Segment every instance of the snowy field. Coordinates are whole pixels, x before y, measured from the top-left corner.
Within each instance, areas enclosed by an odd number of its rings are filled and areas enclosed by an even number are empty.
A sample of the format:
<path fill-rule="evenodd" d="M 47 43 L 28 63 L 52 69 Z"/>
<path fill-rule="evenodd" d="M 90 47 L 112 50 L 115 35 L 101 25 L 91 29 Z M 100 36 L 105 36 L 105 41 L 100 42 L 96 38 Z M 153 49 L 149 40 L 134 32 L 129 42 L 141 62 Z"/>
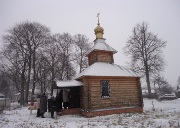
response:
<path fill-rule="evenodd" d="M 175 100 L 169 101 L 164 101 L 158 102 L 160 101 L 154 100 L 144 99 L 144 112 L 139 114 L 139 113 L 118 114 L 98 117 L 90 118 L 85 118 L 78 115 L 72 115 L 60 116 L 59 115 L 57 119 L 51 119 L 47 112 L 45 115 L 46 118 L 37 118 L 36 116 L 36 112 L 34 111 L 30 116 L 30 113 L 28 109 L 28 107 L 16 108 L 16 109 L 12 107 L 11 110 L 7 110 L 0 114 L 0 128 L 180 128 L 180 98 Z M 152 101 L 154 105 L 154 110 L 153 108 Z M 16 104 L 11 105 L 15 107 Z"/>

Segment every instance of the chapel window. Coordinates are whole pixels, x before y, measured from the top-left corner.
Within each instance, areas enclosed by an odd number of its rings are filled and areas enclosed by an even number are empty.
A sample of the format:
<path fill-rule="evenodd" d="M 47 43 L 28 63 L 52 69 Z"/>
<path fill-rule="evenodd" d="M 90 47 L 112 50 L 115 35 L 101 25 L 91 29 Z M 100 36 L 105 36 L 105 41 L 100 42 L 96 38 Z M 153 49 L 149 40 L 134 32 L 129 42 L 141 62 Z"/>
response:
<path fill-rule="evenodd" d="M 102 80 L 100 81 L 101 87 L 101 97 L 105 98 L 106 97 L 110 97 L 110 89 L 109 80 Z"/>

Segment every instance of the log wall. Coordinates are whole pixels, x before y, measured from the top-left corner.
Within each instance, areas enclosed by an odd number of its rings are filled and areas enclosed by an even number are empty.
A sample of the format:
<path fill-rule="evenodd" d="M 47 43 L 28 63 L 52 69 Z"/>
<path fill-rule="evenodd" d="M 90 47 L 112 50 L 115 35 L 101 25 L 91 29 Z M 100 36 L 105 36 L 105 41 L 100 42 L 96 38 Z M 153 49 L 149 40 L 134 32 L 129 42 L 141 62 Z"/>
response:
<path fill-rule="evenodd" d="M 90 65 L 91 65 L 96 62 L 99 62 L 112 63 L 110 64 L 114 63 L 113 54 L 112 52 L 107 52 L 103 51 L 105 52 L 101 51 L 94 51 L 88 55 L 89 62 L 88 60 L 89 64 Z"/>
<path fill-rule="evenodd" d="M 126 107 L 141 107 L 143 106 L 142 95 L 141 91 L 140 78 L 126 77 L 84 77 L 83 79 L 84 85 L 81 91 L 81 108 L 86 111 L 91 111 L 99 109 L 117 108 Z M 100 80 L 109 80 L 110 90 L 110 97 L 105 98 L 101 97 L 101 89 Z"/>

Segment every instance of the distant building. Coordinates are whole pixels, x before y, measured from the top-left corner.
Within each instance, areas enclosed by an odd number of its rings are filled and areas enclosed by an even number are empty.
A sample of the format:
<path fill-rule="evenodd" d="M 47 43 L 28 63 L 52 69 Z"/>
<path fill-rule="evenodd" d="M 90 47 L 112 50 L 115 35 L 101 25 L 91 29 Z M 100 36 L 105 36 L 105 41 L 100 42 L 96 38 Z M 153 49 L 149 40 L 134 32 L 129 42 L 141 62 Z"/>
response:
<path fill-rule="evenodd" d="M 134 112 L 143 112 L 143 101 L 141 89 L 140 76 L 136 73 L 131 70 L 121 66 L 114 64 L 114 59 L 113 55 L 118 52 L 106 43 L 105 39 L 103 38 L 104 30 L 100 25 L 98 21 L 98 26 L 94 29 L 96 37 L 94 41 L 94 45 L 87 55 L 89 62 L 89 67 L 85 69 L 85 70 L 75 77 L 75 80 L 66 82 L 60 81 L 56 81 L 56 88 L 62 89 L 67 87 L 71 92 L 76 91 L 76 95 L 74 96 L 77 102 L 79 102 L 79 112 L 86 117 L 90 117 L 106 115 L 113 114 L 125 113 Z M 64 109 L 62 112 L 63 113 Z"/>

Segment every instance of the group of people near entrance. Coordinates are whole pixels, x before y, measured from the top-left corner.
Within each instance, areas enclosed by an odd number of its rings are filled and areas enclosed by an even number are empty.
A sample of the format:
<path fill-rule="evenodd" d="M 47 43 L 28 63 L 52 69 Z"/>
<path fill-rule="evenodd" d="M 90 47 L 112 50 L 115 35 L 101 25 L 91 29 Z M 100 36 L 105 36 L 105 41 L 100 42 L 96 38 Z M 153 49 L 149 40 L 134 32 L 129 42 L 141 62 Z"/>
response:
<path fill-rule="evenodd" d="M 37 117 L 45 118 L 44 115 L 45 112 L 47 112 L 47 109 L 50 114 L 51 112 L 51 118 L 54 118 L 54 112 L 58 112 L 61 111 L 62 108 L 67 109 L 68 109 L 69 105 L 69 93 L 68 89 L 63 89 L 58 93 L 57 94 L 55 98 L 53 95 L 52 95 L 47 98 L 47 97 L 44 92 L 42 95 L 38 95 L 37 98 L 36 108 L 37 110 Z"/>

